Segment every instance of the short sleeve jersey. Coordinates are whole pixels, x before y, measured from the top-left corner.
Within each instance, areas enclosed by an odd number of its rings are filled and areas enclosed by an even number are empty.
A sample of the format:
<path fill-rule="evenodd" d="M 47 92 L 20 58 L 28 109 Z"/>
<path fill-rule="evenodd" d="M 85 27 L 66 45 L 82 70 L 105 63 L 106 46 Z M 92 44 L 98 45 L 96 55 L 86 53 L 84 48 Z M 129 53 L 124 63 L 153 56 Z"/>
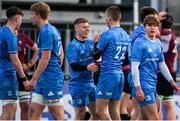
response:
<path fill-rule="evenodd" d="M 75 38 L 70 42 L 70 43 L 67 48 L 66 51 L 66 56 L 68 60 L 69 64 L 74 63 L 78 63 L 82 65 L 87 65 L 93 62 L 92 51 L 93 51 L 93 47 L 94 43 L 93 40 L 92 40 L 88 38 L 83 42 L 81 42 Z M 70 72 L 72 80 L 71 79 L 72 84 L 73 82 L 76 83 L 80 82 L 87 83 L 92 82 L 92 72 L 90 71 L 77 71 L 70 68 Z"/>
<path fill-rule="evenodd" d="M 13 31 L 6 25 L 4 25 L 0 30 L 0 77 L 8 77 L 9 75 L 16 76 L 16 72 L 10 59 L 10 54 L 17 54 L 18 52 L 18 41 L 17 37 Z"/>
<path fill-rule="evenodd" d="M 57 79 L 64 78 L 63 75 L 63 73 L 60 67 L 60 56 L 61 52 L 60 50 L 62 46 L 61 40 L 61 36 L 59 31 L 52 25 L 48 23 L 41 28 L 41 29 L 39 33 L 37 44 L 38 44 L 39 52 L 38 50 L 39 59 L 41 59 L 43 50 L 44 51 L 49 50 L 51 51 L 51 54 L 49 62 L 46 68 L 42 74 L 41 75 L 42 78 L 49 79 Z"/>
<path fill-rule="evenodd" d="M 153 42 L 149 40 L 144 36 L 145 37 L 139 38 L 134 42 L 132 50 L 131 61 L 134 62 L 140 62 L 139 71 L 140 75 L 140 79 L 141 87 L 144 89 L 155 90 L 157 81 L 157 77 L 158 65 L 159 62 L 163 62 L 164 60 L 163 52 L 160 40 L 158 39 L 157 39 L 154 41 Z"/>
<path fill-rule="evenodd" d="M 115 27 L 108 30 L 102 34 L 98 44 L 97 47 L 98 49 L 102 51 L 102 61 L 100 69 L 101 73 L 118 73 L 122 72 L 122 68 L 121 67 L 125 58 L 125 54 L 126 54 L 130 45 L 130 38 L 128 34 L 120 27 Z"/>

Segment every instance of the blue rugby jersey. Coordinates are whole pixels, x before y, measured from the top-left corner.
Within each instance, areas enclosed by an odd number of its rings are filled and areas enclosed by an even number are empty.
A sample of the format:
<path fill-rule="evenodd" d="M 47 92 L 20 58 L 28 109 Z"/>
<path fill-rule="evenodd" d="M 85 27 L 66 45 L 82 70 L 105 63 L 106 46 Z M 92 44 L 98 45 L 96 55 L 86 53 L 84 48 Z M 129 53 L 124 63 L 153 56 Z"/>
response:
<path fill-rule="evenodd" d="M 138 62 L 140 62 L 139 70 L 140 78 L 141 87 L 144 89 L 148 89 L 154 91 L 156 88 L 157 79 L 158 63 L 164 61 L 164 58 L 161 43 L 159 39 L 157 39 L 153 42 L 149 40 L 144 36 L 144 37 L 136 39 L 136 40 L 133 45 L 131 56 L 131 61 Z"/>
<path fill-rule="evenodd" d="M 51 51 L 51 54 L 49 62 L 46 68 L 41 75 L 40 78 L 51 79 L 58 79 L 63 80 L 64 76 L 62 71 L 60 67 L 60 56 L 61 52 L 60 49 L 62 48 L 61 37 L 60 33 L 54 26 L 49 23 L 48 23 L 44 25 L 40 30 L 37 43 L 38 45 L 39 50 L 38 51 L 39 59 L 41 59 L 42 55 L 42 51 L 49 50 Z"/>
<path fill-rule="evenodd" d="M 128 34 L 120 27 L 114 27 L 110 29 L 103 33 L 102 33 L 101 37 L 97 46 L 98 49 L 102 51 L 102 60 L 101 67 L 100 69 L 101 73 L 117 73 L 122 72 L 122 68 L 121 67 L 125 58 L 125 53 L 127 52 L 130 45 L 130 38 Z"/>
<path fill-rule="evenodd" d="M 74 63 L 72 62 L 79 63 L 82 65 L 87 65 L 93 62 L 92 51 L 93 51 L 93 47 L 94 43 L 93 40 L 92 40 L 88 38 L 83 42 L 78 41 L 75 37 L 69 44 L 66 50 L 66 56 L 68 60 L 69 64 Z M 70 68 L 70 75 L 72 79 L 71 80 L 72 83 L 77 82 L 77 83 L 80 82 L 87 83 L 92 82 L 92 72 L 87 70 L 88 71 L 77 71 Z"/>
<path fill-rule="evenodd" d="M 16 77 L 16 72 L 15 68 L 14 68 L 9 55 L 12 54 L 17 54 L 18 52 L 18 39 L 14 32 L 6 25 L 4 25 L 0 30 L 0 77 L 3 77 L 8 78 L 8 75 L 10 75 L 14 77 Z"/>

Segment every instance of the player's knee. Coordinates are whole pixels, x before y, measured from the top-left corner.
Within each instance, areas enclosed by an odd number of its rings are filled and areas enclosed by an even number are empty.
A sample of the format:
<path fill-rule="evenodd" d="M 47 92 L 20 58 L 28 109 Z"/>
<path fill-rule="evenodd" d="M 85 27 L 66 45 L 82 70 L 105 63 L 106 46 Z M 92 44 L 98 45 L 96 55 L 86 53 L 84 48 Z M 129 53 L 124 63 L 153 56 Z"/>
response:
<path fill-rule="evenodd" d="M 53 116 L 55 120 L 64 120 L 64 112 L 60 111 L 61 110 L 52 109 L 50 110 L 49 110 Z"/>
<path fill-rule="evenodd" d="M 40 115 L 40 111 L 39 113 L 38 108 L 37 110 L 33 108 L 31 108 L 30 111 L 30 117 L 38 117 Z"/>
<path fill-rule="evenodd" d="M 41 112 L 39 111 L 37 110 L 39 109 L 32 109 L 31 107 L 30 112 L 30 120 L 40 120 L 40 116 Z"/>
<path fill-rule="evenodd" d="M 53 107 L 49 108 L 49 110 L 53 116 L 55 118 L 53 119 L 59 120 L 63 120 L 64 118 L 64 111 L 63 107 L 55 108 L 51 108 Z"/>
<path fill-rule="evenodd" d="M 77 109 L 75 113 L 76 117 L 76 120 L 83 120 L 86 110 L 85 109 L 81 109 L 77 111 Z"/>
<path fill-rule="evenodd" d="M 15 112 L 17 108 L 17 104 L 14 102 L 10 102 L 6 103 L 2 103 L 3 111 L 8 112 Z"/>
<path fill-rule="evenodd" d="M 1 109 L 3 109 L 2 114 L 4 120 L 12 120 L 15 114 L 17 107 L 16 103 L 14 102 L 6 102 L 8 103 L 3 102 L 2 105 L 3 108 Z"/>
<path fill-rule="evenodd" d="M 96 109 L 95 114 L 95 118 L 97 119 L 101 119 L 101 118 L 105 113 L 102 111 L 97 111 Z"/>
<path fill-rule="evenodd" d="M 56 120 L 63 120 L 64 118 L 64 114 L 63 103 L 63 99 L 61 98 L 59 99 L 49 100 L 48 99 L 47 104 L 51 113 Z"/>
<path fill-rule="evenodd" d="M 80 116 L 82 120 L 85 114 L 85 111 L 79 111 L 79 118 Z"/>
<path fill-rule="evenodd" d="M 163 104 L 166 109 L 169 109 L 173 108 L 174 105 L 172 101 L 164 101 Z"/>

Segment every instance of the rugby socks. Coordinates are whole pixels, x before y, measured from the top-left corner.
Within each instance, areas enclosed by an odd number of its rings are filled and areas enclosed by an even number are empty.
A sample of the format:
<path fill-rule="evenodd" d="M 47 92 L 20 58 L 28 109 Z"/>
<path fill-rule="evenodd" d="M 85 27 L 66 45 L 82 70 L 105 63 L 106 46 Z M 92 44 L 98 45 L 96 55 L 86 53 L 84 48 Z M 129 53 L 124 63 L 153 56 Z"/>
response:
<path fill-rule="evenodd" d="M 89 120 L 91 116 L 91 113 L 88 111 L 87 111 L 84 116 L 84 120 Z"/>

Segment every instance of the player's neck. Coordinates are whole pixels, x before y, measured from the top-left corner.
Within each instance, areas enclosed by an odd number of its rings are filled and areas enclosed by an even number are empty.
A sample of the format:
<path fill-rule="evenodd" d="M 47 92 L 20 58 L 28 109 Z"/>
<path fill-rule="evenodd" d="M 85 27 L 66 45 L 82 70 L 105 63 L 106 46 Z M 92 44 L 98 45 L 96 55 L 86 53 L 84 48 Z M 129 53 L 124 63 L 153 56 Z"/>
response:
<path fill-rule="evenodd" d="M 7 26 L 14 32 L 15 32 L 15 24 L 12 22 L 8 21 L 6 25 Z"/>
<path fill-rule="evenodd" d="M 46 24 L 48 23 L 48 20 L 40 20 L 39 22 L 39 26 L 38 24 L 39 28 L 41 28 Z"/>
<path fill-rule="evenodd" d="M 154 42 L 156 38 L 156 36 L 152 36 L 147 34 L 144 36 L 150 41 Z"/>
<path fill-rule="evenodd" d="M 84 38 L 78 35 L 76 35 L 76 37 L 78 40 L 79 41 L 85 41 L 86 38 Z"/>
<path fill-rule="evenodd" d="M 111 23 L 110 24 L 110 28 L 119 27 L 120 27 L 120 23 L 118 22 L 113 22 Z"/>

